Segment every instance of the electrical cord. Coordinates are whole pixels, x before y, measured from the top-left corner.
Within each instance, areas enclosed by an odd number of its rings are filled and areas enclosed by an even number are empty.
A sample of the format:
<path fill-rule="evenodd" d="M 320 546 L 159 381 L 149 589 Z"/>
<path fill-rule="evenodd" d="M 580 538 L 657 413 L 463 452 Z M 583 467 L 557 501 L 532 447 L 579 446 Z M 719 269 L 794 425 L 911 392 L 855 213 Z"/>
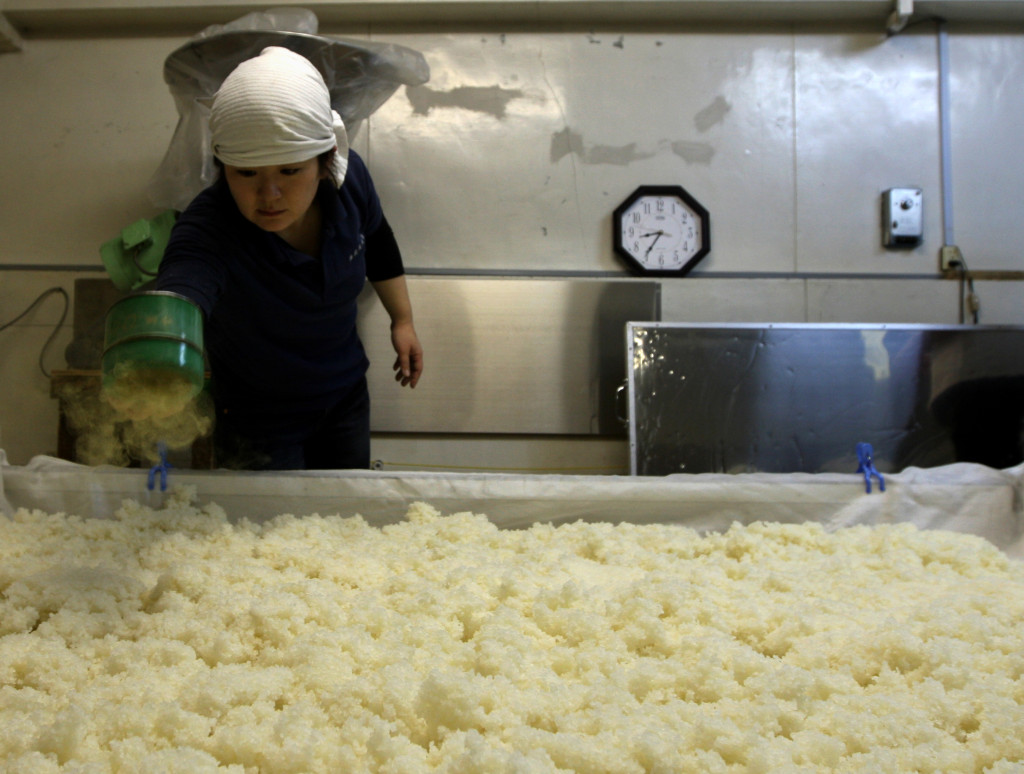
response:
<path fill-rule="evenodd" d="M 980 317 L 980 300 L 974 288 L 974 278 L 970 273 L 966 261 L 958 249 L 959 254 L 956 260 L 950 262 L 949 266 L 958 272 L 959 278 L 959 322 L 963 325 L 966 321 L 966 312 L 970 312 L 972 324 L 978 325 Z"/>
<path fill-rule="evenodd" d="M 64 307 L 59 321 L 41 349 L 38 363 L 41 371 L 46 378 L 50 378 L 50 373 L 46 369 L 44 363 L 45 354 L 63 326 L 69 310 L 70 304 L 69 295 L 65 289 L 59 286 L 50 288 L 38 296 L 22 313 L 12 320 L 0 326 L 0 332 L 14 325 L 28 314 L 51 294 L 58 293 L 64 297 Z"/>
<path fill-rule="evenodd" d="M 971 314 L 972 323 L 976 325 L 979 324 L 980 300 L 974 289 L 974 279 L 968 272 L 965 266 L 961 276 L 961 298 L 964 294 L 964 282 L 966 279 L 966 305 Z"/>
<path fill-rule="evenodd" d="M 979 320 L 980 301 L 974 289 L 974 281 L 973 277 L 970 273 L 966 262 L 961 255 L 960 283 L 961 322 L 965 322 L 964 315 L 964 306 L 971 316 L 971 320 L 973 324 L 978 324 Z"/>

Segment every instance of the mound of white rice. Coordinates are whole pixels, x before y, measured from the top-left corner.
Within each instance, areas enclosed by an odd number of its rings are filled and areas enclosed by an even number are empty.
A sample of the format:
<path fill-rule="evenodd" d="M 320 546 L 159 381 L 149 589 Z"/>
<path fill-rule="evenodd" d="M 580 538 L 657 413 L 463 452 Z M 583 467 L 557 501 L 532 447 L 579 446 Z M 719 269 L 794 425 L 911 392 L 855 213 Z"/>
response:
<path fill-rule="evenodd" d="M 902 526 L 859 527 L 828 534 L 818 525 L 755 524 L 704 537 L 684 527 L 584 524 L 501 531 L 479 514 L 442 515 L 427 504 L 413 505 L 404 522 L 378 530 L 355 518 L 283 515 L 266 524 L 231 523 L 217 505 L 198 509 L 184 490 L 159 512 L 128 501 L 110 520 L 23 511 L 0 521 L 0 770 L 8 774 L 139 772 L 383 772 L 600 772 L 604 774 L 652 772 L 1024 772 L 1024 567 L 979 538 Z"/>

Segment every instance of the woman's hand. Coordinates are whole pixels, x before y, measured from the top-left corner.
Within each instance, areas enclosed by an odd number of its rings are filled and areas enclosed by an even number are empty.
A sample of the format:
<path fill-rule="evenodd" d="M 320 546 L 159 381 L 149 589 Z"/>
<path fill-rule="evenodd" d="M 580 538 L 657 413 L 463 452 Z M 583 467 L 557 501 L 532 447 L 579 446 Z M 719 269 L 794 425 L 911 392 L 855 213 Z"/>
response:
<path fill-rule="evenodd" d="M 392 279 L 374 282 L 373 286 L 391 320 L 391 338 L 397 357 L 393 367 L 396 372 L 395 379 L 403 386 L 415 387 L 423 370 L 423 349 L 414 328 L 412 310 L 404 274 Z"/>
<path fill-rule="evenodd" d="M 391 329 L 392 344 L 397 354 L 393 367 L 396 372 L 395 379 L 403 386 L 415 387 L 423 370 L 423 350 L 412 323 L 408 322 L 397 322 L 392 324 Z"/>

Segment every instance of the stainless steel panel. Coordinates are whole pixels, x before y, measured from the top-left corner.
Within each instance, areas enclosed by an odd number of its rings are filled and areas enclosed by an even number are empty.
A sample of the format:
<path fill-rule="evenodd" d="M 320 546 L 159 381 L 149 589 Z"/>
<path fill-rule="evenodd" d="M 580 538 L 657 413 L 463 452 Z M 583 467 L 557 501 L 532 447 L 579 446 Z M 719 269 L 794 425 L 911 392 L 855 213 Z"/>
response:
<path fill-rule="evenodd" d="M 970 34 L 950 36 L 951 79 L 950 122 L 952 139 L 953 187 L 952 199 L 955 209 L 955 237 L 972 269 L 1019 271 L 1024 268 L 1024 259 L 1019 248 L 1024 222 L 1009 204 L 1024 198 L 1024 175 L 1020 174 L 1024 151 L 1021 141 L 1021 114 L 1020 85 L 1024 76 L 1024 37 L 1017 29 L 1016 33 Z M 965 75 L 973 71 L 987 80 L 986 88 L 976 88 Z"/>
<path fill-rule="evenodd" d="M 376 432 L 608 435 L 625 435 L 625 427 L 616 415 L 616 391 L 626 380 L 624 331 L 629 320 L 659 317 L 659 286 L 657 282 L 572 279 L 485 279 L 408 277 L 417 329 L 425 350 L 425 372 L 415 391 L 396 386 L 391 372 L 395 356 L 390 344 L 388 317 L 371 289 L 361 298 L 360 331 L 372 363 L 369 378 L 372 402 L 372 429 Z"/>
<path fill-rule="evenodd" d="M 915 32 L 887 38 L 873 30 L 845 35 L 814 33 L 794 37 L 794 145 L 795 185 L 791 201 L 795 209 L 796 272 L 807 273 L 931 274 L 936 271 L 937 251 L 942 240 L 940 194 L 936 47 L 934 35 L 919 26 Z M 896 255 L 882 245 L 878 201 L 883 190 L 893 187 L 920 187 L 924 190 L 923 237 L 921 243 Z M 968 203 L 968 196 L 957 201 L 958 206 Z"/>
<path fill-rule="evenodd" d="M 706 325 L 631 323 L 627 331 L 631 472 L 641 475 L 714 472 L 856 472 L 856 444 L 864 441 L 873 445 L 875 467 L 884 472 L 970 460 L 1003 469 L 1021 462 L 1024 407 L 1024 328 L 991 326 L 827 325 Z"/>
<path fill-rule="evenodd" d="M 641 183 L 680 183 L 708 208 L 716 225 L 712 251 L 698 271 L 792 271 L 794 235 L 793 36 L 787 31 L 742 33 L 669 34 L 650 32 L 519 31 L 445 35 L 423 32 L 387 37 L 424 54 L 432 69 L 429 84 L 401 90 L 368 120 L 369 166 L 409 268 L 472 271 L 614 271 L 629 274 L 612 250 L 611 213 Z M 877 233 L 877 207 L 871 211 L 873 233 Z"/>

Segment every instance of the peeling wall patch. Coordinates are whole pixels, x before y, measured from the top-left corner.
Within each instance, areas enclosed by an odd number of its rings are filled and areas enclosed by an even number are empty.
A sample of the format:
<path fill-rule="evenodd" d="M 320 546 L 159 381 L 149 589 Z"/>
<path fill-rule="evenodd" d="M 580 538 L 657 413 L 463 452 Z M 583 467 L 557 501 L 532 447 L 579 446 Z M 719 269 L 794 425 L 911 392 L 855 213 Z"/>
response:
<path fill-rule="evenodd" d="M 636 161 L 653 157 L 656 154 L 639 152 L 635 143 L 631 143 L 625 146 L 593 146 L 585 151 L 583 159 L 586 163 L 597 164 L 606 164 L 624 166 Z"/>
<path fill-rule="evenodd" d="M 583 150 L 583 145 L 582 136 L 577 133 L 573 132 L 567 127 L 561 131 L 557 132 L 552 136 L 550 156 L 552 164 L 559 162 L 562 158 L 574 154 L 581 157 Z"/>
<path fill-rule="evenodd" d="M 699 132 L 705 132 L 713 126 L 722 122 L 726 114 L 731 110 L 731 106 L 722 96 L 718 96 L 712 103 L 697 113 L 694 119 L 695 125 Z"/>
<path fill-rule="evenodd" d="M 653 152 L 646 152 L 638 150 L 636 143 L 620 146 L 598 145 L 585 145 L 582 135 L 566 128 L 552 135 L 550 157 L 553 164 L 567 156 L 574 155 L 584 163 L 624 166 L 636 161 L 651 158 L 657 154 Z"/>
<path fill-rule="evenodd" d="M 710 144 L 687 141 L 674 141 L 671 146 L 673 153 L 689 163 L 704 164 L 709 164 L 714 156 L 715 150 Z"/>
<path fill-rule="evenodd" d="M 432 110 L 442 108 L 459 108 L 490 115 L 498 119 L 504 118 L 509 103 L 524 96 L 522 91 L 505 89 L 497 86 L 483 87 L 459 87 L 446 91 L 433 90 L 424 86 L 406 87 L 406 95 L 412 106 L 414 115 L 428 115 Z"/>
<path fill-rule="evenodd" d="M 601 45 L 603 41 L 594 34 L 591 33 L 587 35 L 587 42 L 594 45 Z M 624 49 L 624 35 L 620 35 L 612 44 L 615 48 Z"/>

